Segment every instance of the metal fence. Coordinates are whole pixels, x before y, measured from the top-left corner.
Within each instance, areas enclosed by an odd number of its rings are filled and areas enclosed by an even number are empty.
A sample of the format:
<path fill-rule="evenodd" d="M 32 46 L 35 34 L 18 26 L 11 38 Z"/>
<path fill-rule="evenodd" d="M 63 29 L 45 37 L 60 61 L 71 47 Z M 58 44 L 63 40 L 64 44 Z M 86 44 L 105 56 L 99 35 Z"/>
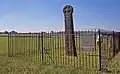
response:
<path fill-rule="evenodd" d="M 102 38 L 102 42 L 98 44 L 100 45 L 98 45 L 99 47 L 99 54 L 100 58 L 99 56 L 100 60 L 100 70 L 107 70 L 107 69 L 110 64 L 109 63 L 115 56 L 116 55 L 117 55 L 120 50 L 120 49 L 119 45 L 120 47 L 119 39 L 120 41 L 120 36 L 118 32 L 110 31 L 103 31 L 103 33 L 100 29 L 98 32 L 99 35 L 102 34 L 102 37 L 99 38 L 100 41 Z"/>
<path fill-rule="evenodd" d="M 77 56 L 76 57 L 72 56 L 68 56 L 66 55 L 65 46 L 65 35 L 67 35 L 63 32 L 49 32 L 31 33 L 22 33 L 10 34 L 0 35 L 2 37 L 6 37 L 8 41 L 8 56 L 11 57 L 17 57 L 21 56 L 24 57 L 29 56 L 32 60 L 30 61 L 37 60 L 35 61 L 45 62 L 48 64 L 54 64 L 62 66 L 67 66 L 83 69 L 100 69 L 98 70 L 106 69 L 109 61 L 110 60 L 119 52 L 119 35 L 115 32 L 114 31 L 110 32 L 103 32 L 100 30 L 96 31 L 75 31 L 74 36 L 75 40 L 75 44 L 77 53 Z M 99 36 L 99 41 L 97 44 L 97 38 Z M 101 41 L 102 39 L 102 42 L 99 42 Z M 103 35 L 101 36 L 99 35 Z M 111 39 L 113 40 L 110 40 Z"/>

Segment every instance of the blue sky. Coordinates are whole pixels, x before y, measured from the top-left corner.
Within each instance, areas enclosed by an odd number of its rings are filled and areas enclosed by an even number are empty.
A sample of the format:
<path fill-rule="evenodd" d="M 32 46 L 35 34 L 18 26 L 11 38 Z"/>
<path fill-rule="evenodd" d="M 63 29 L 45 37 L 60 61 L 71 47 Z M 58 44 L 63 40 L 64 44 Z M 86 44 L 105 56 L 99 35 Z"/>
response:
<path fill-rule="evenodd" d="M 73 15 L 74 19 L 74 26 L 75 30 L 90 29 L 98 28 L 107 29 L 113 30 L 120 31 L 120 0 L 0 0 L 0 31 L 9 30 L 14 30 L 22 32 L 27 31 L 35 31 L 48 30 L 46 31 L 53 30 L 64 30 L 64 20 L 63 11 L 63 7 L 68 4 L 72 5 L 74 7 L 74 11 Z"/>

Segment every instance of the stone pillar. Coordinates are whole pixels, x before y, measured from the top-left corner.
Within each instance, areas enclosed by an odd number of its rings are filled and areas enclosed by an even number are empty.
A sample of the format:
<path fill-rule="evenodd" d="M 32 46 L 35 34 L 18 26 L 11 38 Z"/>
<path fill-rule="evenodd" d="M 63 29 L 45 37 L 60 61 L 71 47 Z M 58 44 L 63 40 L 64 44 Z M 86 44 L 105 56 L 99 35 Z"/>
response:
<path fill-rule="evenodd" d="M 73 7 L 69 5 L 66 5 L 63 10 L 64 14 L 65 28 L 65 40 L 66 54 L 69 56 L 77 56 L 75 45 L 74 33 L 73 20 L 73 14 L 72 16 L 73 11 Z"/>

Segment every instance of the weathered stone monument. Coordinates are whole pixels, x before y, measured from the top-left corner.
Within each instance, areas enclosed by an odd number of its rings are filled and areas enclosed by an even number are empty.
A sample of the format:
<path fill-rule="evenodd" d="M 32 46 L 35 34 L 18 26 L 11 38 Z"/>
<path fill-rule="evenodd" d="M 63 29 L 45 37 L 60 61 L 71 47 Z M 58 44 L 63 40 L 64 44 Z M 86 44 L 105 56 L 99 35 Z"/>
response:
<path fill-rule="evenodd" d="M 72 16 L 73 11 L 73 7 L 70 5 L 66 5 L 63 10 L 64 14 L 65 28 L 65 40 L 66 54 L 69 56 L 77 56 L 75 44 L 74 33 L 73 20 L 73 14 Z"/>

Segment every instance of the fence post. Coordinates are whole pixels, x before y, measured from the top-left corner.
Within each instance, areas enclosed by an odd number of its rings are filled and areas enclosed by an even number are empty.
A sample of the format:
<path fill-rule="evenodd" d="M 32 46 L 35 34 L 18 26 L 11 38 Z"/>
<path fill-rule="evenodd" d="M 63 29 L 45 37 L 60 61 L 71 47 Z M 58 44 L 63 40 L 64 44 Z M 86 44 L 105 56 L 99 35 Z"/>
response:
<path fill-rule="evenodd" d="M 44 51 L 43 44 L 43 32 L 41 32 L 41 41 L 42 53 L 42 62 L 44 59 L 43 60 L 44 56 L 44 54 L 43 56 L 44 52 L 43 49 Z"/>
<path fill-rule="evenodd" d="M 96 40 L 96 31 L 95 29 L 94 35 L 95 47 L 95 53 L 96 51 L 96 45 L 97 47 Z"/>
<path fill-rule="evenodd" d="M 99 69 L 101 72 L 101 38 L 100 33 L 100 29 L 98 30 L 99 40 Z"/>
<path fill-rule="evenodd" d="M 113 37 L 113 58 L 115 55 L 115 37 L 114 30 L 112 34 L 113 35 L 112 39 Z"/>
<path fill-rule="evenodd" d="M 118 53 L 120 50 L 120 33 L 118 33 Z"/>
<path fill-rule="evenodd" d="M 8 55 L 10 58 L 10 44 L 9 41 L 10 43 L 9 39 L 10 41 L 9 36 L 9 32 L 8 34 Z"/>

